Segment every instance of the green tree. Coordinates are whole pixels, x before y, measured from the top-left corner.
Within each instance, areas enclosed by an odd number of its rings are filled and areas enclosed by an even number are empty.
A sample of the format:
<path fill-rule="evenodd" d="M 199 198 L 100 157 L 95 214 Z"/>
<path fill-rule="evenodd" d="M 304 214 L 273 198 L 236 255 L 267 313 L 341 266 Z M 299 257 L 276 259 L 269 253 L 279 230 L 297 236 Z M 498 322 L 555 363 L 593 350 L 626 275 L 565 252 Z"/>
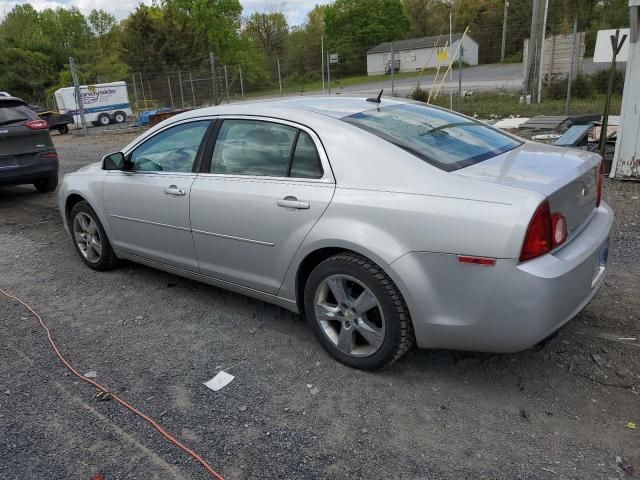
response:
<path fill-rule="evenodd" d="M 258 48 L 265 56 L 270 57 L 283 56 L 286 50 L 289 33 L 289 28 L 287 20 L 284 14 L 280 11 L 272 11 L 268 12 L 255 12 L 244 21 L 243 29 L 243 33 L 253 41 Z"/>

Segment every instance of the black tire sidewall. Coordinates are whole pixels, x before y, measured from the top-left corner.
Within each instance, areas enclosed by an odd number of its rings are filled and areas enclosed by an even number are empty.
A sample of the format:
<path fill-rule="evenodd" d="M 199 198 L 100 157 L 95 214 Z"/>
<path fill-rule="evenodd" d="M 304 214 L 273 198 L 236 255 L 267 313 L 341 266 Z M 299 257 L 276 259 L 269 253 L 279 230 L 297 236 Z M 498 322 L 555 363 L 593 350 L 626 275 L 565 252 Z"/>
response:
<path fill-rule="evenodd" d="M 123 112 L 117 111 L 113 116 L 114 121 L 117 123 L 125 123 L 126 121 L 126 114 Z M 118 118 L 120 116 L 122 117 L 122 121 L 119 121 Z"/>
<path fill-rule="evenodd" d="M 333 257 L 319 264 L 312 272 L 308 279 L 304 292 L 304 304 L 305 316 L 314 334 L 325 349 L 341 362 L 352 367 L 363 369 L 376 369 L 381 368 L 392 362 L 395 358 L 402 339 L 401 326 L 396 306 L 389 292 L 385 287 L 381 279 L 360 264 Z M 337 274 L 348 275 L 357 279 L 373 292 L 379 302 L 383 312 L 386 324 L 385 336 L 382 347 L 371 356 L 360 358 L 347 355 L 340 351 L 325 335 L 315 317 L 315 297 L 316 291 L 321 282 L 328 277 Z"/>
<path fill-rule="evenodd" d="M 69 215 L 69 227 L 71 234 L 73 244 L 76 251 L 83 262 L 91 268 L 95 270 L 102 271 L 112 268 L 114 262 L 113 260 L 115 255 L 112 249 L 105 231 L 97 215 L 87 202 L 82 201 L 75 204 Z M 99 262 L 93 263 L 88 261 L 81 252 L 74 237 L 73 226 L 75 218 L 78 213 L 84 213 L 90 216 L 98 229 L 102 243 L 102 255 Z"/>
<path fill-rule="evenodd" d="M 52 176 L 44 178 L 34 181 L 33 185 L 34 185 L 37 190 L 42 193 L 49 193 L 55 191 L 57 187 L 58 183 L 58 175 L 52 175 Z"/>
<path fill-rule="evenodd" d="M 111 122 L 111 120 L 107 114 L 100 114 L 97 120 L 98 124 L 102 126 L 106 126 L 110 124 Z M 103 123 L 103 121 L 106 117 L 107 121 L 106 123 Z"/>

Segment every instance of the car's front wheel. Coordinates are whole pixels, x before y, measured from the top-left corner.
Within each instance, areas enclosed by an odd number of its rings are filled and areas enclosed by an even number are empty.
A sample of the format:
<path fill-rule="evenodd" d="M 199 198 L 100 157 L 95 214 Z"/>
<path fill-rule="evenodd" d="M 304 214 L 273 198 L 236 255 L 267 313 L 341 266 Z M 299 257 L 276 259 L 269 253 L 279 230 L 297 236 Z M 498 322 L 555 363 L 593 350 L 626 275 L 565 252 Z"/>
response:
<path fill-rule="evenodd" d="M 101 271 L 105 271 L 113 268 L 117 265 L 118 260 L 110 244 L 103 227 L 94 211 L 87 202 L 82 201 L 75 204 L 70 213 L 69 218 L 74 245 L 84 263 L 93 269 Z"/>
<path fill-rule="evenodd" d="M 306 317 L 315 335 L 326 350 L 343 363 L 356 368 L 375 369 L 384 367 L 394 362 L 410 349 L 413 343 L 413 331 L 408 310 L 400 293 L 395 285 L 382 269 L 366 258 L 352 253 L 342 253 L 323 261 L 310 274 L 304 291 L 304 304 Z"/>

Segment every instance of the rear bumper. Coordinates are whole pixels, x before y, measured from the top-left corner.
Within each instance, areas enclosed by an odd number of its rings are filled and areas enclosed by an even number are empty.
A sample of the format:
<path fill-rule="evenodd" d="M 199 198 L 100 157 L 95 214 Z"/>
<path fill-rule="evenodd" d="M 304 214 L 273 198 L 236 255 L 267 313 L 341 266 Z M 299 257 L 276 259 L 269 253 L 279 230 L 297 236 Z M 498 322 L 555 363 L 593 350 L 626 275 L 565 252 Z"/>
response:
<path fill-rule="evenodd" d="M 58 159 L 42 159 L 39 154 L 34 156 L 26 160 L 21 158 L 18 166 L 4 168 L 0 168 L 0 185 L 12 185 L 32 183 L 33 181 L 57 175 L 59 170 L 59 164 Z"/>
<path fill-rule="evenodd" d="M 539 342 L 559 329 L 586 307 L 604 282 L 610 240 L 614 219 L 612 210 L 604 202 L 595 212 L 588 225 L 568 244 L 558 251 L 524 263 L 508 259 L 498 260 L 494 267 L 460 264 L 456 255 L 415 252 L 405 255 L 391 264 L 392 275 L 402 290 L 411 313 L 418 345 L 423 348 L 439 348 L 499 352 L 513 352 L 525 349 Z"/>

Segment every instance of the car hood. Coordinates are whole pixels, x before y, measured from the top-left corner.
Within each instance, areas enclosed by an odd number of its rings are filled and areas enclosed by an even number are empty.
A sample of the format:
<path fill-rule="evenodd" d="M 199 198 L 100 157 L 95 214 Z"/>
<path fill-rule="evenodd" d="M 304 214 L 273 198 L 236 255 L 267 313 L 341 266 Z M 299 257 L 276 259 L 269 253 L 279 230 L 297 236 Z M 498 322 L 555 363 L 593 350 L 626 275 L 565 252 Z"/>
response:
<path fill-rule="evenodd" d="M 74 172 L 71 173 L 73 174 L 89 174 L 106 173 L 102 168 L 102 162 L 100 161 L 101 162 L 96 162 L 85 166 L 80 168 Z"/>
<path fill-rule="evenodd" d="M 458 170 L 454 174 L 475 179 L 538 192 L 546 196 L 551 195 L 576 178 L 580 177 L 599 165 L 601 157 L 596 154 L 580 150 L 556 147 L 532 142 L 527 142 L 518 148 L 468 167 Z"/>

